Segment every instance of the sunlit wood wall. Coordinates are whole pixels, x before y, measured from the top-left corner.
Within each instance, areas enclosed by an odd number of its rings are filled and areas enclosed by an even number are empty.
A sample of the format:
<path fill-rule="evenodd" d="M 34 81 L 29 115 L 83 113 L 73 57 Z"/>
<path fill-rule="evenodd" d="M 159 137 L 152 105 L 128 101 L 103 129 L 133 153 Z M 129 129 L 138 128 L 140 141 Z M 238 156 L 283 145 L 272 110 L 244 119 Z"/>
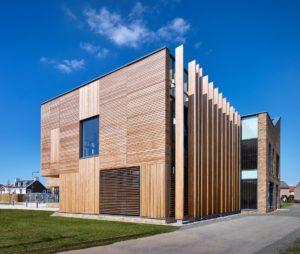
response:
<path fill-rule="evenodd" d="M 189 160 L 188 164 L 189 168 L 188 176 L 189 180 L 189 216 L 195 218 L 204 218 L 238 212 L 240 211 L 240 129 L 241 123 L 240 116 L 225 98 L 208 78 L 208 76 L 203 76 L 202 70 L 196 62 L 192 61 L 188 65 L 189 73 Z"/>

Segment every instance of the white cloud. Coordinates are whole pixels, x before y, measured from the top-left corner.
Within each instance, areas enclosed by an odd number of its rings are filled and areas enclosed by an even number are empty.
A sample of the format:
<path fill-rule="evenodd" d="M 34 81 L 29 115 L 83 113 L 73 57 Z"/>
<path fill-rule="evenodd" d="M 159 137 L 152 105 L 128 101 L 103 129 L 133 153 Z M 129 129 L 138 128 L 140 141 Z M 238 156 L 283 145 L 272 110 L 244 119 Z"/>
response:
<path fill-rule="evenodd" d="M 148 7 L 144 6 L 141 2 L 136 2 L 129 15 L 129 17 L 133 18 L 138 17 L 139 17 L 144 13 L 147 8 Z"/>
<path fill-rule="evenodd" d="M 43 56 L 43 57 L 40 58 L 40 62 L 45 63 L 49 62 L 48 61 L 48 58 Z"/>
<path fill-rule="evenodd" d="M 96 10 L 90 8 L 85 10 L 84 13 L 87 18 L 87 22 L 92 31 L 98 34 L 104 35 L 105 36 L 116 44 L 120 46 L 124 46 L 137 47 L 140 42 L 144 40 L 150 36 L 149 30 L 138 20 L 134 20 L 127 24 L 124 22 L 119 14 L 109 12 L 106 8 L 102 8 L 98 13 Z"/>
<path fill-rule="evenodd" d="M 179 42 L 181 43 L 185 41 L 186 34 L 190 28 L 190 24 L 182 18 L 176 18 L 174 19 L 166 25 L 161 27 L 156 31 L 150 29 L 145 25 L 145 21 L 141 19 L 132 17 L 144 11 L 144 6 L 138 2 L 134 7 L 132 11 L 129 15 L 129 19 L 123 19 L 119 13 L 110 12 L 107 8 L 103 7 L 98 11 L 94 9 L 90 8 L 84 10 L 84 14 L 86 17 L 86 21 L 92 31 L 96 33 L 104 36 L 119 46 L 137 47 L 146 42 L 160 41 L 173 42 Z"/>
<path fill-rule="evenodd" d="M 183 18 L 175 18 L 165 26 L 161 27 L 158 31 L 158 35 L 168 41 L 169 41 L 173 40 L 181 43 L 185 42 L 185 36 L 187 32 L 190 28 L 190 24 L 186 22 Z"/>
<path fill-rule="evenodd" d="M 80 48 L 86 51 L 87 52 L 92 54 L 96 56 L 96 57 L 103 58 L 108 55 L 109 51 L 107 48 L 101 48 L 100 46 L 90 43 L 86 42 L 82 42 L 84 43 L 80 43 Z"/>
<path fill-rule="evenodd" d="M 68 60 L 66 59 L 61 62 L 59 62 L 54 59 L 52 59 L 44 56 L 40 58 L 40 62 L 45 64 L 49 64 L 54 66 L 59 70 L 65 73 L 70 73 L 76 70 L 81 69 L 84 67 L 85 63 L 84 59 L 77 60 L 77 59 Z"/>
<path fill-rule="evenodd" d="M 70 60 L 65 59 L 62 63 L 58 63 L 56 66 L 56 68 L 63 72 L 68 74 L 76 70 L 81 69 L 84 67 L 85 63 L 84 59 L 78 60 L 74 59 Z"/>
<path fill-rule="evenodd" d="M 44 63 L 53 64 L 55 63 L 55 60 L 53 59 L 51 59 L 47 57 L 44 56 L 40 58 L 40 62 Z"/>
<path fill-rule="evenodd" d="M 77 16 L 72 12 L 74 11 L 72 11 L 68 8 L 67 7 L 63 7 L 63 12 L 64 10 L 65 15 L 74 20 L 78 20 Z"/>
<path fill-rule="evenodd" d="M 198 42 L 194 44 L 194 46 L 196 49 L 200 48 L 203 44 L 203 42 L 202 41 L 198 41 Z"/>

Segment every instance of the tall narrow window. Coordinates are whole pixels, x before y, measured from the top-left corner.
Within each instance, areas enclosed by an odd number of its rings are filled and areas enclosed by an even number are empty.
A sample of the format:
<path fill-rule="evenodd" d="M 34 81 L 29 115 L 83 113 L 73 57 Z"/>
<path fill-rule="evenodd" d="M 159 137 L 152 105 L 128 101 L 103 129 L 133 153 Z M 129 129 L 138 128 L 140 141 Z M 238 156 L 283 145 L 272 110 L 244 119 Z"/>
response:
<path fill-rule="evenodd" d="M 81 121 L 80 125 L 81 133 L 80 138 L 81 136 L 81 141 L 80 143 L 81 147 L 80 152 L 81 158 L 91 157 L 100 155 L 99 154 L 99 116 L 91 118 Z"/>
<path fill-rule="evenodd" d="M 276 156 L 276 176 L 279 177 L 279 173 L 280 163 L 280 159 L 278 153 Z"/>
<path fill-rule="evenodd" d="M 267 162 L 268 160 L 267 164 L 268 162 L 268 171 L 270 174 L 271 168 L 271 145 L 269 142 L 268 149 Z"/>

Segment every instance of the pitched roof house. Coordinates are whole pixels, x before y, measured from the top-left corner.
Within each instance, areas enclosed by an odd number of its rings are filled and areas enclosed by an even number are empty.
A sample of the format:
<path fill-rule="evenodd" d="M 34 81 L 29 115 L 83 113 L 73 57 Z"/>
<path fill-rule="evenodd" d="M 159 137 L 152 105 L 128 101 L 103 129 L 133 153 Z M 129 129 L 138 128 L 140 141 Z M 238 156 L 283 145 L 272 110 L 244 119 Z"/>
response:
<path fill-rule="evenodd" d="M 4 193 L 7 194 L 20 194 L 35 193 L 39 193 L 46 192 L 47 190 L 47 188 L 36 178 L 33 180 L 22 180 L 18 178 L 16 178 L 14 183 L 9 185 L 10 186 L 5 187 Z"/>
<path fill-rule="evenodd" d="M 289 188 L 288 184 L 284 181 L 281 181 L 280 184 L 280 197 L 282 198 L 284 196 L 288 197 L 290 195 Z"/>

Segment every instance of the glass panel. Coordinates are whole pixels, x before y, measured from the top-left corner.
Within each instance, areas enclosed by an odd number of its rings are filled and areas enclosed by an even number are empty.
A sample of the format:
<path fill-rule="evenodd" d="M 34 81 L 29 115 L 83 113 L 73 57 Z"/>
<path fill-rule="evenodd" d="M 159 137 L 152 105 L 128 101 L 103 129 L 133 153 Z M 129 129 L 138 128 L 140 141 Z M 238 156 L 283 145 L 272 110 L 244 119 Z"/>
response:
<path fill-rule="evenodd" d="M 248 139 L 258 138 L 258 120 L 257 116 L 252 117 L 246 118 L 242 120 L 242 138 L 243 140 Z"/>
<path fill-rule="evenodd" d="M 93 117 L 95 118 L 88 119 L 81 122 L 81 158 L 95 156 L 99 155 L 99 117 Z"/>
<path fill-rule="evenodd" d="M 242 180 L 241 183 L 241 209 L 257 209 L 257 180 Z"/>
<path fill-rule="evenodd" d="M 257 179 L 257 170 L 242 170 L 242 179 Z"/>
<path fill-rule="evenodd" d="M 241 145 L 241 168 L 244 169 L 257 169 L 257 157 L 258 143 L 258 139 L 254 138 L 256 139 L 242 140 Z"/>

